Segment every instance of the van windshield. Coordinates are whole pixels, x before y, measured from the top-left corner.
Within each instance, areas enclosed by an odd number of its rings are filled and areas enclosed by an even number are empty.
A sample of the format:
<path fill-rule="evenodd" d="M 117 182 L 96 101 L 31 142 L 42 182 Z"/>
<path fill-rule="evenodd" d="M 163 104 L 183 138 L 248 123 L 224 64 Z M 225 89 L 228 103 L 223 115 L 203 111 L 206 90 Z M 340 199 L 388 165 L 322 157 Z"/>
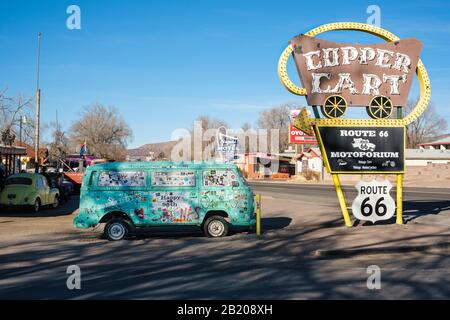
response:
<path fill-rule="evenodd" d="M 5 185 L 31 185 L 32 183 L 32 179 L 24 177 L 10 177 L 5 181 Z"/>

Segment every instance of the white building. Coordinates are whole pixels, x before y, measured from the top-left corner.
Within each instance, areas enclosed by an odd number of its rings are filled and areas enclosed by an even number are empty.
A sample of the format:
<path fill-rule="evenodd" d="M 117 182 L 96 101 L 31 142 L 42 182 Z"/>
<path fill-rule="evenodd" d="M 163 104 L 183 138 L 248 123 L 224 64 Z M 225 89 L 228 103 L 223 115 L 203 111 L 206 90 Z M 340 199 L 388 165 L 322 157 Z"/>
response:
<path fill-rule="evenodd" d="M 450 164 L 450 149 L 426 149 L 422 148 L 420 149 L 406 149 L 406 155 L 405 153 L 406 161 L 405 166 L 426 166 L 429 164 Z"/>
<path fill-rule="evenodd" d="M 446 150 L 450 150 L 450 134 L 447 135 L 443 136 L 442 136 L 438 139 L 425 143 L 420 144 L 419 147 L 422 149 L 431 149 Z"/>
<path fill-rule="evenodd" d="M 297 170 L 296 174 L 298 174 L 306 170 L 309 170 L 317 172 L 322 172 L 323 163 L 320 151 L 320 149 L 316 147 L 311 147 L 313 148 L 309 148 L 306 152 L 304 152 L 297 157 L 297 162 L 296 166 Z"/>

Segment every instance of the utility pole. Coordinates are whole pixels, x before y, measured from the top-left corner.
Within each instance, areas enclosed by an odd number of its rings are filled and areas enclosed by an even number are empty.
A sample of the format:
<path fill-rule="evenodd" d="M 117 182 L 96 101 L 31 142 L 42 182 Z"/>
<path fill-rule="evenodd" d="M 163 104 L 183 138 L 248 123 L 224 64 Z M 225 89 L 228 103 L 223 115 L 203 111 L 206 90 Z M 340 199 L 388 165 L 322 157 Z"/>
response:
<path fill-rule="evenodd" d="M 22 140 L 22 128 L 23 124 L 26 124 L 27 120 L 26 116 L 25 115 L 21 115 L 20 117 L 19 130 L 19 139 L 21 146 L 24 146 L 24 144 Z M 21 172 L 22 168 L 21 156 L 19 154 L 19 172 Z"/>
<path fill-rule="evenodd" d="M 38 173 L 39 171 L 39 141 L 40 119 L 40 96 L 39 79 L 40 73 L 39 75 L 40 69 L 40 40 L 41 34 L 42 33 L 38 32 L 38 44 L 37 65 L 37 79 L 36 100 L 36 113 L 35 134 L 34 144 L 35 150 L 35 172 Z"/>

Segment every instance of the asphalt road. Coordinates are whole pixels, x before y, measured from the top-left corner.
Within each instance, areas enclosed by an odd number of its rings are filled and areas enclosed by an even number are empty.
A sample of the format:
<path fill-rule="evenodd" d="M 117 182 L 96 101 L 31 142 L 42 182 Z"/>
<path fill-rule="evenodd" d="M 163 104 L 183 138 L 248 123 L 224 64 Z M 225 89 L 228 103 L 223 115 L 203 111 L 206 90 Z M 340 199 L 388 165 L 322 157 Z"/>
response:
<path fill-rule="evenodd" d="M 265 233 L 258 239 L 254 234 L 236 233 L 226 238 L 214 239 L 205 238 L 198 232 L 172 233 L 168 234 L 156 233 L 119 242 L 109 242 L 101 238 L 101 230 L 79 230 L 72 227 L 73 210 L 77 207 L 77 197 L 57 210 L 45 210 L 38 215 L 17 211 L 0 213 L 0 299 L 256 299 L 409 299 L 450 298 L 450 256 L 448 250 L 370 254 L 360 254 L 352 256 L 339 256 L 323 259 L 312 255 L 315 249 L 334 246 L 344 236 L 364 236 L 370 229 L 380 233 L 402 231 L 406 233 L 410 225 L 397 229 L 395 224 L 369 229 L 363 226 L 350 229 L 343 227 L 333 186 L 268 183 L 252 183 L 255 192 L 263 194 L 264 215 L 263 222 Z M 426 208 L 414 207 L 416 213 L 432 212 L 420 218 L 427 222 L 434 221 L 440 224 L 450 216 L 450 189 L 406 188 L 404 195 L 406 205 L 418 203 Z M 372 265 L 380 266 L 382 274 L 380 290 L 368 290 L 367 285 L 367 268 Z M 81 271 L 81 290 L 69 290 L 66 285 L 68 277 L 67 267 L 77 265 Z M 305 207 L 312 212 L 310 221 L 305 218 Z M 354 196 L 352 188 L 345 188 L 348 198 Z"/>
<path fill-rule="evenodd" d="M 256 193 L 262 193 L 280 196 L 284 198 L 292 199 L 292 198 L 308 200 L 312 197 L 322 199 L 336 203 L 337 202 L 335 187 L 332 185 L 305 184 L 265 182 L 252 182 L 250 184 Z M 405 187 L 403 190 L 403 198 L 405 201 L 420 200 L 450 200 L 450 188 L 437 188 Z M 350 200 L 357 196 L 357 190 L 351 186 L 344 186 L 343 189 L 346 197 Z M 391 193 L 394 198 L 396 194 L 395 186 L 393 186 Z"/>

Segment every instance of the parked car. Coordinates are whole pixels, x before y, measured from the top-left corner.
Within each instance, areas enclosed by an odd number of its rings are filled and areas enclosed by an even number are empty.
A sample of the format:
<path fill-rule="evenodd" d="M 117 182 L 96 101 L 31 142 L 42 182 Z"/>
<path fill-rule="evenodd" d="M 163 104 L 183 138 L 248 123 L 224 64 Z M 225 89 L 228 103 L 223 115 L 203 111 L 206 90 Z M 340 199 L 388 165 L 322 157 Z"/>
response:
<path fill-rule="evenodd" d="M 0 195 L 0 206 L 9 207 L 27 206 L 32 208 L 34 212 L 38 212 L 42 206 L 50 206 L 54 208 L 58 207 L 60 198 L 59 192 L 57 188 L 51 188 L 48 184 L 47 180 L 43 175 L 34 173 L 20 173 L 18 174 L 11 175 L 5 179 L 5 186 Z"/>
<path fill-rule="evenodd" d="M 228 164 L 177 162 L 114 162 L 95 165 L 86 169 L 81 187 L 80 206 L 73 225 L 78 228 L 86 228 L 93 227 L 101 223 L 106 223 L 104 231 L 106 238 L 110 240 L 122 240 L 130 233 L 149 227 L 158 226 L 192 225 L 201 227 L 208 237 L 221 237 L 226 235 L 230 225 L 242 227 L 254 227 L 256 220 L 252 190 L 240 173 L 236 165 Z"/>
<path fill-rule="evenodd" d="M 58 189 L 60 197 L 60 202 L 65 202 L 69 200 L 71 195 L 72 195 L 74 188 L 73 183 L 67 180 L 62 172 L 58 172 L 54 171 L 56 172 L 48 172 L 46 175 L 48 179 L 50 186 Z"/>

